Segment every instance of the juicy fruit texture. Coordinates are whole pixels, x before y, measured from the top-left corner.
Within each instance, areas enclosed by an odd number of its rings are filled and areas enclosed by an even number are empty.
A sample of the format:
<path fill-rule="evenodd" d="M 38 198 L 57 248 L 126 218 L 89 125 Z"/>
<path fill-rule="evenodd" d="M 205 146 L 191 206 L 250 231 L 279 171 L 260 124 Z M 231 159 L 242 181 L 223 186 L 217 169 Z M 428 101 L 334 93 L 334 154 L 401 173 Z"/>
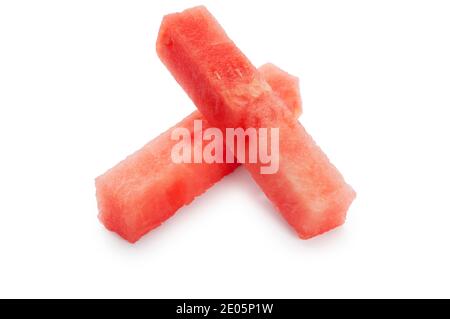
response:
<path fill-rule="evenodd" d="M 289 74 L 270 63 L 262 65 L 258 70 L 266 81 L 274 91 L 276 90 L 276 94 L 281 97 L 284 102 L 289 108 L 293 114 L 294 118 L 298 118 L 302 112 L 302 107 L 299 82 L 299 78 Z M 290 77 L 292 81 L 286 81 L 286 77 Z"/>
<path fill-rule="evenodd" d="M 209 123 L 222 129 L 229 127 L 279 128 L 280 143 L 279 170 L 276 174 L 260 175 L 261 161 L 254 164 L 244 164 L 260 187 L 302 239 L 309 238 L 329 230 L 344 223 L 347 210 L 356 195 L 353 189 L 346 183 L 341 175 L 294 117 L 286 105 L 274 92 L 262 76 L 230 39 L 212 15 L 203 7 L 197 7 L 163 17 L 157 42 L 157 51 L 159 56 L 175 78 L 188 94 Z"/>
<path fill-rule="evenodd" d="M 141 149 L 96 179 L 97 198 L 99 210 L 99 218 L 108 229 L 117 233 L 130 242 L 135 242 L 143 235 L 163 222 L 171 216 L 181 207 L 188 204 L 196 197 L 200 195 L 226 175 L 233 171 L 239 164 L 230 163 L 196 164 L 181 163 L 176 165 L 171 159 L 171 148 L 178 142 L 171 139 L 171 134 L 174 129 L 180 127 L 188 128 L 192 132 L 194 120 L 203 120 L 203 130 L 208 129 L 209 125 L 200 112 L 196 111 L 176 125 L 150 142 Z M 272 84 L 272 88 L 287 104 L 294 114 L 299 114 L 301 109 L 301 102 L 298 86 L 298 79 L 271 64 L 267 64 L 262 67 L 265 79 Z M 207 142 L 203 141 L 203 148 Z"/>

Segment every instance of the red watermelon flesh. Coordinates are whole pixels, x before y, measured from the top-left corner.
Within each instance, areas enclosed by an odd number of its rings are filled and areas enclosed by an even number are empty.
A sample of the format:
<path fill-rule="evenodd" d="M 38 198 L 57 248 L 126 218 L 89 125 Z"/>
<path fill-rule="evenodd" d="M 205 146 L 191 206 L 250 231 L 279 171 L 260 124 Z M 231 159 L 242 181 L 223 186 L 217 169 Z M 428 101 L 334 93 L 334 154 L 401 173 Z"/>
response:
<path fill-rule="evenodd" d="M 99 218 L 106 228 L 117 233 L 130 242 L 134 242 L 149 231 L 158 226 L 171 216 L 181 207 L 188 204 L 194 199 L 236 168 L 239 164 L 215 163 L 211 164 L 201 163 L 190 164 L 184 163 L 176 164 L 171 161 L 171 149 L 177 142 L 171 139 L 171 132 L 178 127 L 185 127 L 192 131 L 194 126 L 194 120 L 203 120 L 203 131 L 209 127 L 200 112 L 196 111 L 179 123 L 147 144 L 141 149 L 96 179 L 97 199 L 99 211 Z M 264 77 L 281 99 L 285 100 L 293 113 L 299 115 L 301 111 L 301 102 L 298 86 L 298 78 L 287 73 L 271 64 L 267 64 L 260 68 Z"/>
<path fill-rule="evenodd" d="M 262 76 L 244 55 L 228 37 L 223 29 L 205 7 L 197 7 L 163 17 L 157 42 L 157 52 L 161 59 L 181 86 L 182 86 L 211 125 L 221 128 L 279 128 L 279 171 L 274 174 L 261 174 L 261 167 L 266 165 L 260 162 L 253 164 L 245 163 L 246 168 L 263 191 L 301 238 L 309 238 L 334 228 L 344 223 L 347 211 L 355 196 L 355 192 L 344 180 L 342 176 L 295 118 L 284 102 L 276 95 Z"/>
<path fill-rule="evenodd" d="M 294 118 L 298 118 L 302 112 L 302 105 L 300 92 L 299 79 L 296 77 L 289 74 L 270 63 L 268 63 L 263 65 L 258 69 L 260 73 L 266 81 L 270 86 L 276 93 L 285 103 L 293 114 Z M 287 77 L 291 77 L 291 81 L 287 81 Z"/>

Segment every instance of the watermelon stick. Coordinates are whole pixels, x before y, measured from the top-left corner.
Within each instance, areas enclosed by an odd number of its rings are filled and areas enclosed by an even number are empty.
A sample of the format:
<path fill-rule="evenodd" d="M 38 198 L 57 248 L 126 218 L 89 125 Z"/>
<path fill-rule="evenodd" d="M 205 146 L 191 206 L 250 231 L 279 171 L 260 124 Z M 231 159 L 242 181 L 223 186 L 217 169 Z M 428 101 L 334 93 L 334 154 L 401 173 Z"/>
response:
<path fill-rule="evenodd" d="M 278 129 L 279 139 L 279 169 L 273 174 L 262 173 L 266 163 L 260 159 L 254 163 L 247 161 L 243 164 L 263 191 L 301 238 L 306 239 L 330 230 L 344 223 L 347 211 L 355 196 L 353 189 L 346 184 L 342 176 L 308 134 L 303 127 L 292 114 L 286 105 L 273 91 L 258 71 L 229 38 L 223 29 L 205 7 L 198 7 L 165 16 L 161 25 L 157 42 L 158 55 L 177 81 L 184 89 L 210 124 L 221 129 L 225 133 L 227 128 L 249 128 Z M 245 149 L 249 155 L 250 147 L 248 142 Z"/>
<path fill-rule="evenodd" d="M 232 163 L 200 163 L 182 163 L 174 164 L 171 158 L 171 150 L 177 141 L 170 138 L 174 129 L 182 127 L 192 130 L 194 126 L 194 120 L 203 120 L 203 131 L 209 127 L 200 112 L 196 111 L 176 125 L 147 144 L 141 149 L 118 164 L 96 179 L 97 199 L 99 211 L 99 218 L 106 228 L 117 233 L 128 241 L 133 243 L 149 231 L 158 226 L 171 216 L 181 207 L 188 204 L 196 197 L 200 195 L 226 175 L 233 171 L 240 164 Z M 284 100 L 295 116 L 299 116 L 301 112 L 301 101 L 297 77 L 291 75 L 271 64 L 267 64 L 258 69 L 275 92 Z"/>

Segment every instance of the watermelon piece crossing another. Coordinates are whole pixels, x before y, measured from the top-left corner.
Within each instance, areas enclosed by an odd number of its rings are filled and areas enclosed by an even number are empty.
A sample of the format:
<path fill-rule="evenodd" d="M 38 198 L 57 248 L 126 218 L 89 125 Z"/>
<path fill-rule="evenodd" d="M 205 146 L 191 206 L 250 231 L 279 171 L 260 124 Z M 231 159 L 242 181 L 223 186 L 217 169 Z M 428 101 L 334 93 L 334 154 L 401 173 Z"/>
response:
<path fill-rule="evenodd" d="M 298 121 L 286 105 L 273 91 L 261 74 L 229 38 L 223 29 L 205 7 L 198 7 L 165 16 L 161 25 L 157 42 L 157 50 L 159 57 L 196 105 L 199 110 L 211 125 L 222 129 L 225 134 L 225 128 L 277 128 L 279 132 L 279 170 L 274 174 L 261 174 L 261 168 L 266 164 L 260 160 L 255 163 L 244 163 L 246 168 L 263 191 L 301 238 L 306 239 L 330 230 L 344 223 L 347 211 L 356 194 Z M 246 144 L 246 155 L 250 146 Z"/>
<path fill-rule="evenodd" d="M 96 179 L 97 200 L 99 211 L 99 218 L 106 228 L 117 233 L 122 237 L 132 243 L 136 242 L 139 238 L 162 223 L 174 214 L 181 207 L 188 204 L 225 176 L 233 171 L 240 164 L 232 163 L 173 163 L 171 157 L 171 149 L 177 142 L 171 139 L 171 134 L 174 129 L 182 127 L 192 130 L 194 126 L 194 120 L 203 120 L 203 131 L 210 127 L 208 123 L 199 112 L 195 111 L 176 125 L 151 141 L 139 150 Z M 281 99 L 285 101 L 293 114 L 297 116 L 301 114 L 301 102 L 297 76 L 293 76 L 271 64 L 267 64 L 260 68 L 262 75 Z"/>

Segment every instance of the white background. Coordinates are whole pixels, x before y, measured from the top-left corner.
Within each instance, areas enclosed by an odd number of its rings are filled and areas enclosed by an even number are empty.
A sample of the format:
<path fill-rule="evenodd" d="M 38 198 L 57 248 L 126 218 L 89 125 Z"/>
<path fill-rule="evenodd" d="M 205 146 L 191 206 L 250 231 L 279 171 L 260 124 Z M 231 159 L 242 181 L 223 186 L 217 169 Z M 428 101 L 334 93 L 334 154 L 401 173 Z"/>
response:
<path fill-rule="evenodd" d="M 0 297 L 288 297 L 450 297 L 450 126 L 450 7 L 446 1 L 212 1 L 0 1 Z M 300 77 L 304 108 L 303 124 L 358 193 L 344 227 L 306 242 L 298 239 L 242 168 L 228 177 L 133 246 L 103 228 L 97 219 L 94 178 L 194 110 L 194 106 L 155 55 L 155 42 L 162 15 L 201 3 L 206 5 L 256 66 L 269 61 Z"/>

